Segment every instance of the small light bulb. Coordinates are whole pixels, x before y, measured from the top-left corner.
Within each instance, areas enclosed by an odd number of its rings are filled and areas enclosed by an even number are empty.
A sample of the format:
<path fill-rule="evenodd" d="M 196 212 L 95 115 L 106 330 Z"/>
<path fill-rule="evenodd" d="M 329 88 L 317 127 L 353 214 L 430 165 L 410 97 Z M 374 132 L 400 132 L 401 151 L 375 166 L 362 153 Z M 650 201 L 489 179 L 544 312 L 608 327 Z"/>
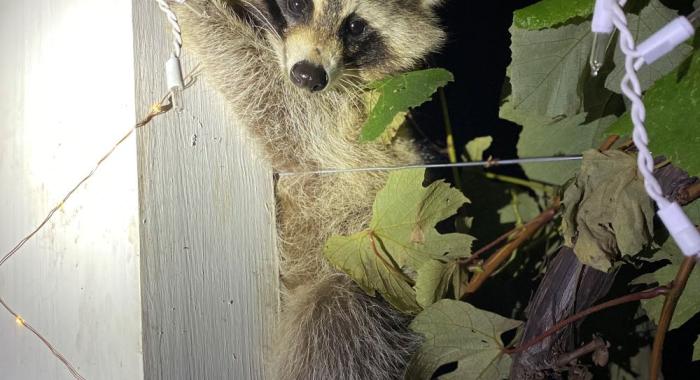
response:
<path fill-rule="evenodd" d="M 171 88 L 171 97 L 173 109 L 177 111 L 177 112 L 181 112 L 184 110 L 183 95 L 182 87 L 178 86 L 175 86 L 177 87 Z"/>
<path fill-rule="evenodd" d="M 16 323 L 18 327 L 24 327 L 25 324 L 23 319 L 21 317 L 17 316 L 16 319 Z"/>
<path fill-rule="evenodd" d="M 593 76 L 597 76 L 601 68 L 604 66 L 608 47 L 612 38 L 612 33 L 593 33 L 593 40 L 589 63 L 591 69 L 591 73 Z"/>

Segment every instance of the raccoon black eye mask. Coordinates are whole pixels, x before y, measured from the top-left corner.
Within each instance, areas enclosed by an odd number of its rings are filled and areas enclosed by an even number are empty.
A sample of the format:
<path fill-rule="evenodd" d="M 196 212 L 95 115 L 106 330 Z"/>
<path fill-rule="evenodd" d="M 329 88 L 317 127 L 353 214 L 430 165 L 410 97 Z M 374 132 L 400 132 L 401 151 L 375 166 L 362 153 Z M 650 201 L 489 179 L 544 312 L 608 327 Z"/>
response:
<path fill-rule="evenodd" d="M 345 27 L 342 31 L 342 36 L 344 43 L 343 57 L 346 68 L 355 69 L 365 66 L 374 66 L 379 65 L 387 58 L 388 54 L 387 47 L 379 33 L 375 30 L 363 19 L 356 15 L 352 15 L 348 20 Z"/>
<path fill-rule="evenodd" d="M 285 41 L 291 41 L 286 48 L 295 52 L 286 64 L 290 68 L 289 77 L 294 84 L 313 93 L 323 91 L 338 78 L 343 76 L 343 70 L 353 70 L 363 67 L 380 65 L 388 56 L 388 49 L 379 32 L 372 27 L 371 23 L 356 12 L 358 5 L 336 0 L 323 0 L 317 4 L 310 0 L 284 0 L 280 6 L 280 12 L 284 16 L 287 27 L 281 34 Z M 341 56 L 341 60 L 329 58 Z"/>
<path fill-rule="evenodd" d="M 288 14 L 292 16 L 296 21 L 305 22 L 310 18 L 313 12 L 313 2 L 306 0 L 287 0 L 286 7 Z"/>

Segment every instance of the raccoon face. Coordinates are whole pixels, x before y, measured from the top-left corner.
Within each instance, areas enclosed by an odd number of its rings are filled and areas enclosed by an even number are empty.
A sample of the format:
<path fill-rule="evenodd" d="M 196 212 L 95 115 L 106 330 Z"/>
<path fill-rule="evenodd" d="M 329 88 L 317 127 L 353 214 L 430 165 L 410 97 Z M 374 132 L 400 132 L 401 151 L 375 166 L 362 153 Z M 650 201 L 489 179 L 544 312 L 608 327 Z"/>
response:
<path fill-rule="evenodd" d="M 332 87 L 337 83 L 339 88 L 349 86 L 353 83 L 375 80 L 390 74 L 411 69 L 428 54 L 441 46 L 444 34 L 438 25 L 433 8 L 441 0 L 276 0 L 283 21 L 281 31 L 282 41 L 277 51 L 281 66 L 292 83 L 311 92 L 318 92 Z"/>

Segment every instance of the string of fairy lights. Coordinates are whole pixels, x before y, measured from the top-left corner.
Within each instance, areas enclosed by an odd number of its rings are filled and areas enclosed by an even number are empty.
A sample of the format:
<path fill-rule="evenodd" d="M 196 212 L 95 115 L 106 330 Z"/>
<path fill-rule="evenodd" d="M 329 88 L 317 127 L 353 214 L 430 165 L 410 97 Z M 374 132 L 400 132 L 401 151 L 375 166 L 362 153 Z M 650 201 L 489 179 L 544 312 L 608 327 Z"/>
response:
<path fill-rule="evenodd" d="M 167 0 L 156 0 L 159 7 L 165 14 L 172 28 L 173 40 L 173 52 L 166 64 L 166 70 L 168 93 L 151 106 L 147 115 L 131 128 L 97 162 L 91 171 L 70 190 L 66 194 L 47 214 L 37 227 L 22 239 L 6 254 L 0 260 L 0 268 L 11 258 L 19 252 L 21 248 L 41 231 L 52 218 L 77 191 L 84 184 L 93 176 L 102 165 L 136 130 L 149 124 L 154 118 L 167 112 L 172 109 L 182 110 L 182 92 L 193 85 L 199 73 L 198 65 L 185 79 L 183 76 L 180 61 L 182 42 L 181 31 L 175 13 L 171 10 Z M 0 305 L 14 318 L 16 325 L 29 331 L 47 347 L 53 356 L 59 360 L 76 380 L 85 380 L 74 365 L 42 334 L 31 325 L 6 302 L 0 294 Z M 183 4 L 185 0 L 174 0 Z"/>
<path fill-rule="evenodd" d="M 23 238 L 6 254 L 0 260 L 0 267 L 19 252 L 21 248 L 41 231 L 45 226 L 63 206 L 77 192 L 79 188 L 89 180 L 109 157 L 126 141 L 133 135 L 135 131 L 147 125 L 155 118 L 173 109 L 172 94 L 168 93 L 159 101 L 151 106 L 147 115 L 126 132 L 108 151 L 108 152 L 99 159 L 93 169 L 69 191 L 66 194 L 47 214 L 43 220 L 28 235 Z M 67 369 L 72 376 L 78 380 L 85 380 L 85 377 L 78 372 L 77 367 L 73 364 L 42 334 L 37 330 L 22 316 L 11 307 L 0 294 L 0 304 L 13 318 L 17 327 L 27 329 L 47 347 L 50 351 Z M 198 67 L 195 67 L 193 71 L 185 79 L 183 89 L 187 89 L 193 85 L 199 73 Z"/>

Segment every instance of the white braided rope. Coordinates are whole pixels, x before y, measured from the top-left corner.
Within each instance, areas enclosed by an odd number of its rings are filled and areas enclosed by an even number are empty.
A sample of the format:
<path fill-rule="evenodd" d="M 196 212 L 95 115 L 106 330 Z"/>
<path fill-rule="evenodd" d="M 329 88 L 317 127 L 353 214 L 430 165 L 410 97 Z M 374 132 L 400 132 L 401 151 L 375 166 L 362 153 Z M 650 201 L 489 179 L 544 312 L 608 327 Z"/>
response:
<path fill-rule="evenodd" d="M 180 26 L 176 14 L 172 10 L 167 0 L 155 0 L 162 12 L 166 15 L 167 19 L 171 26 L 171 30 L 173 37 L 173 52 L 176 57 L 180 59 L 182 48 L 182 36 Z M 186 0 L 172 0 L 181 4 L 185 3 Z"/>
<path fill-rule="evenodd" d="M 639 170 L 643 177 L 646 190 L 650 197 L 658 204 L 659 208 L 663 208 L 671 204 L 663 195 L 661 187 L 653 174 L 655 166 L 653 157 L 648 148 L 649 140 L 645 126 L 646 109 L 642 99 L 642 91 L 637 72 L 645 62 L 636 50 L 635 41 L 627 25 L 627 18 L 622 8 L 626 1 L 622 0 L 618 2 L 611 1 L 610 5 L 613 16 L 612 20 L 615 27 L 619 32 L 619 46 L 625 57 L 625 67 L 626 73 L 621 82 L 621 91 L 631 102 L 630 115 L 634 126 L 633 135 L 633 140 L 638 150 L 638 164 Z"/>
<path fill-rule="evenodd" d="M 182 69 L 180 59 L 182 51 L 182 35 L 180 26 L 176 15 L 171 8 L 168 0 L 156 0 L 160 9 L 166 16 L 168 21 L 171 26 L 171 30 L 173 37 L 173 51 L 169 60 L 167 60 L 165 67 L 167 83 L 168 88 L 171 92 L 171 97 L 173 108 L 180 112 L 184 109 L 184 104 L 182 100 L 182 92 L 184 88 Z M 169 0 L 181 4 L 185 4 L 187 0 Z"/>

